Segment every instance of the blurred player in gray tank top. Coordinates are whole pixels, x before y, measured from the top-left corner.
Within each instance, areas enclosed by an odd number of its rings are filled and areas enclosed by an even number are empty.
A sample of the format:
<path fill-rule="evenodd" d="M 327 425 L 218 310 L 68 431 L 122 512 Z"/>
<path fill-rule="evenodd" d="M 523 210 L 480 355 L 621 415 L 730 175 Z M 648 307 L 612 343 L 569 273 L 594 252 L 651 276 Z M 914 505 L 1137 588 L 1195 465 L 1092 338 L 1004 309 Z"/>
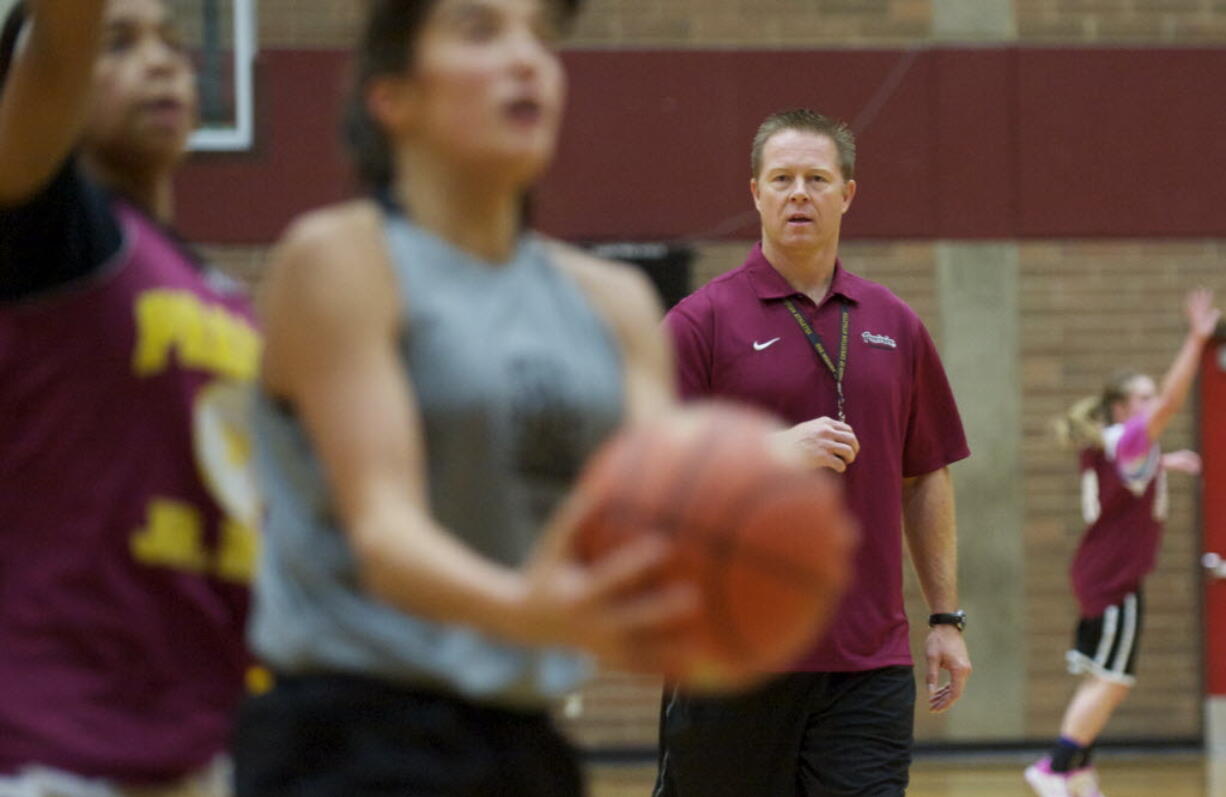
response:
<path fill-rule="evenodd" d="M 274 689 L 246 705 L 235 745 L 239 794 L 426 794 L 575 795 L 583 792 L 575 756 L 546 719 L 549 703 L 580 683 L 586 669 L 581 650 L 622 667 L 656 669 L 667 651 L 667 628 L 693 611 L 693 594 L 677 588 L 625 597 L 661 564 L 662 551 L 647 541 L 587 570 L 569 556 L 566 497 L 583 462 L 621 422 L 659 412 L 671 402 L 668 360 L 652 291 L 638 274 L 552 243 L 524 229 L 524 195 L 554 155 L 565 77 L 552 45 L 576 9 L 575 0 L 375 0 L 357 56 L 357 88 L 349 128 L 358 166 L 376 198 L 325 209 L 298 221 L 274 255 L 262 310 L 270 333 L 256 420 L 259 465 L 268 503 L 266 554 L 258 578 L 250 640 L 275 673 Z"/>

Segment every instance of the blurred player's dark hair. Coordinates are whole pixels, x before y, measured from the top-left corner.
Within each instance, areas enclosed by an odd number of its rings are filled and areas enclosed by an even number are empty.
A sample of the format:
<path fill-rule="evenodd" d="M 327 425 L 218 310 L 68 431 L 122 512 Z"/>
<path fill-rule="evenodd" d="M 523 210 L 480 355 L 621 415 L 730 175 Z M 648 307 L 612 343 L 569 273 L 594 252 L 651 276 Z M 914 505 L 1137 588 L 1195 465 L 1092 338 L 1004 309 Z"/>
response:
<path fill-rule="evenodd" d="M 17 44 L 26 16 L 24 2 L 17 2 L 9 11 L 4 21 L 2 31 L 0 31 L 0 93 L 3 93 L 4 86 L 15 52 Z"/>

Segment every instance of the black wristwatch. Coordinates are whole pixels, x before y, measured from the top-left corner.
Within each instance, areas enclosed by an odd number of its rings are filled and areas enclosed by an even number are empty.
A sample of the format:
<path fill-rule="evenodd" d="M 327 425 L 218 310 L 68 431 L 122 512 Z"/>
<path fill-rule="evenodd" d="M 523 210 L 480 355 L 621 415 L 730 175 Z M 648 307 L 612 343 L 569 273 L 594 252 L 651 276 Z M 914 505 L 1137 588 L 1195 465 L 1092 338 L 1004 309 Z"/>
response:
<path fill-rule="evenodd" d="M 961 632 L 965 629 L 967 616 L 965 611 L 959 610 L 951 613 L 935 613 L 930 615 L 928 621 L 929 627 L 934 627 L 938 625 L 951 625 L 955 627 Z"/>

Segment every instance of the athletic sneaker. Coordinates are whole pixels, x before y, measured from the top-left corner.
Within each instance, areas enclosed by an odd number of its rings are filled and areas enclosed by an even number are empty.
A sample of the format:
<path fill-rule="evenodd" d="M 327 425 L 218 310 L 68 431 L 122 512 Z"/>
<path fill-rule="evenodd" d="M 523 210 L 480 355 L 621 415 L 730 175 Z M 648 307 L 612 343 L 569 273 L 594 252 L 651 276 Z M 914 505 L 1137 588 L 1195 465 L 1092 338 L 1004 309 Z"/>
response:
<path fill-rule="evenodd" d="M 1082 778 L 1078 785 L 1082 790 L 1080 793 L 1081 797 L 1105 797 L 1100 788 L 1096 769 L 1092 766 L 1082 769 L 1077 772 Z"/>
<path fill-rule="evenodd" d="M 1064 773 L 1055 772 L 1050 768 L 1050 758 L 1044 757 L 1026 769 L 1024 773 L 1025 779 L 1038 797 L 1104 797 L 1098 788 L 1097 776 L 1092 767 Z"/>

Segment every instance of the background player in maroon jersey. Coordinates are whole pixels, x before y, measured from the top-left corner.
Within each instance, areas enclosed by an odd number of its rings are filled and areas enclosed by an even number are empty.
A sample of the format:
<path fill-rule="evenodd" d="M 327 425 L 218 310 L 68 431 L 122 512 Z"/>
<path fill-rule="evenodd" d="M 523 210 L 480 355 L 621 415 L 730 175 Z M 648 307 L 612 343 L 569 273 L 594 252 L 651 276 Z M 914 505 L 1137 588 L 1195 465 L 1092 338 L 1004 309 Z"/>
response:
<path fill-rule="evenodd" d="M 9 7 L 0 44 L 0 416 L 0 672 L 0 795 L 116 795 L 225 794 L 227 779 L 221 757 L 248 661 L 242 639 L 258 503 L 246 476 L 243 395 L 258 366 L 260 343 L 245 299 L 230 281 L 204 267 L 165 226 L 172 212 L 172 176 L 197 117 L 193 70 L 162 0 L 27 0 Z"/>
<path fill-rule="evenodd" d="M 1200 472 L 1200 458 L 1191 450 L 1162 454 L 1157 441 L 1185 400 L 1197 369 L 1202 346 L 1212 335 L 1221 315 L 1209 290 L 1196 290 L 1188 295 L 1186 306 L 1189 331 L 1159 390 L 1151 377 L 1134 372 L 1121 372 L 1108 381 L 1100 395 L 1088 397 L 1074 405 L 1059 425 L 1062 440 L 1080 449 L 1083 512 L 1088 526 L 1070 570 L 1080 613 L 1073 650 L 1068 653 L 1069 672 L 1086 675 L 1065 711 L 1058 740 L 1049 754 L 1026 770 L 1025 777 L 1039 797 L 1102 797 L 1090 760 L 1093 743 L 1134 683 L 1136 650 L 1142 624 L 1141 584 L 1155 566 L 1167 504 L 1165 471 L 1176 470 L 1195 475 Z"/>

